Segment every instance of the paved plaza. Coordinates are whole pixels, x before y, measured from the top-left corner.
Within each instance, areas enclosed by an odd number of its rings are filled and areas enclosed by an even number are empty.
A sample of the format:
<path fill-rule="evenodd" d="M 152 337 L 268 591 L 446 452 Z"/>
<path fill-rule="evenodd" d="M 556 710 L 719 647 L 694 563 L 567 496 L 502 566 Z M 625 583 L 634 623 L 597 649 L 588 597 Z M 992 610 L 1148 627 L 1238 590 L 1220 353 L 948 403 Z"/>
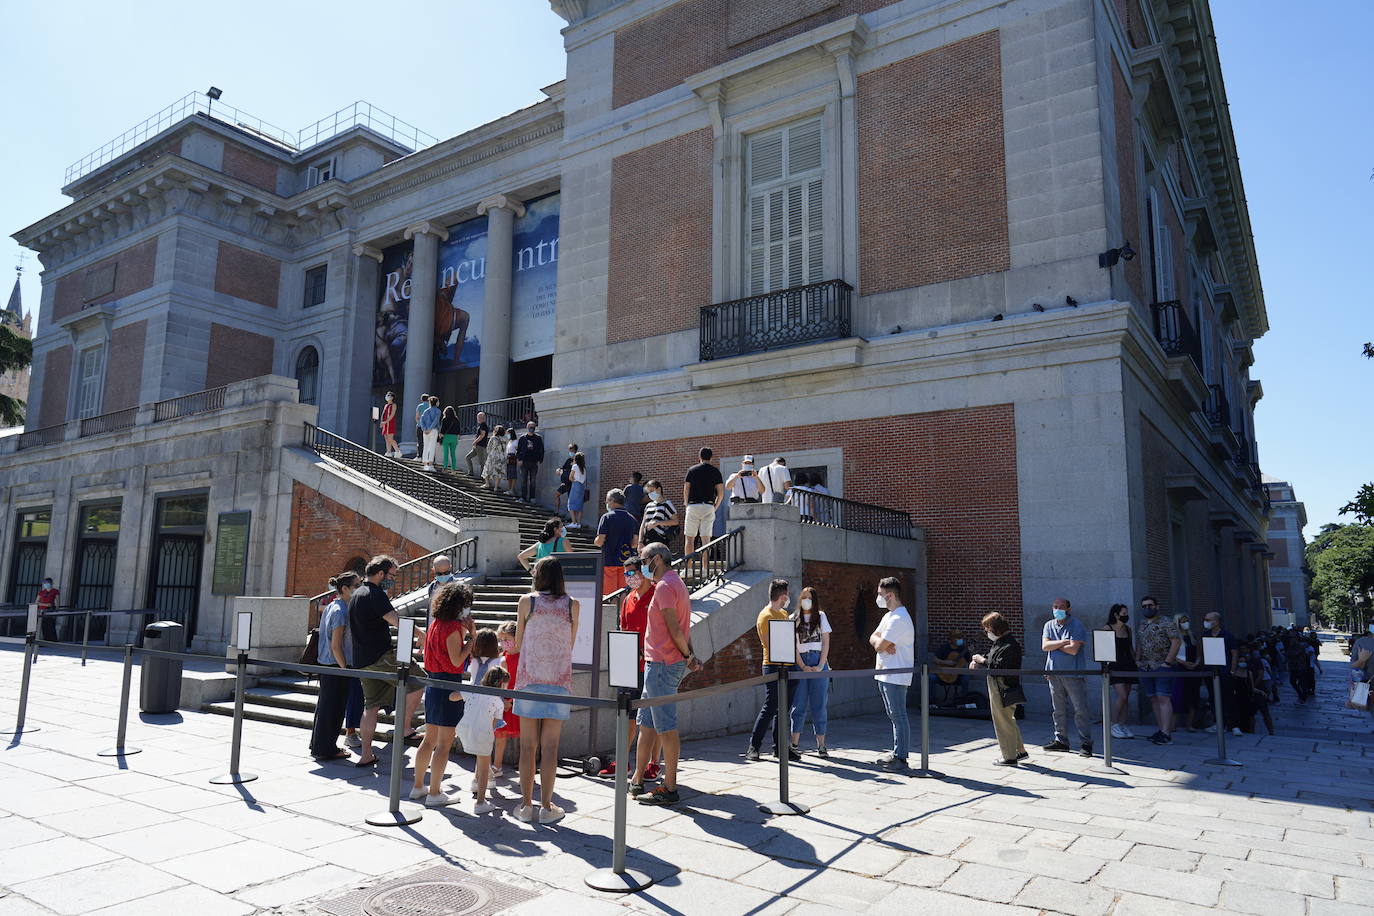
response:
<path fill-rule="evenodd" d="M 582 878 L 610 862 L 612 784 L 583 776 L 559 780 L 560 800 L 570 815 L 555 827 L 524 825 L 511 818 L 513 782 L 502 783 L 501 814 L 473 817 L 470 804 L 431 812 L 407 829 L 367 827 L 363 817 L 384 808 L 388 774 L 310 761 L 303 730 L 246 722 L 242 768 L 261 777 L 241 787 L 208 784 L 227 769 L 230 719 L 192 712 L 132 719 L 129 743 L 144 750 L 122 762 L 94 754 L 112 744 L 118 702 L 119 664 L 46 655 L 36 669 L 28 721 L 41 729 L 0 747 L 0 914 L 320 914 L 315 904 L 411 872 L 446 864 L 537 893 L 510 913 L 608 913 L 625 911 L 731 914 L 895 913 L 1248 914 L 1271 916 L 1340 916 L 1369 913 L 1374 899 L 1374 745 L 1370 717 L 1343 709 L 1345 663 L 1327 643 L 1319 699 L 1299 709 L 1287 687 L 1276 711 L 1280 736 L 1231 739 L 1229 752 L 1245 766 L 1228 770 L 1200 763 L 1216 750 L 1213 735 L 1182 733 L 1172 747 L 1158 747 L 1141 740 L 1116 742 L 1124 776 L 1092 773 L 1102 760 L 1035 752 L 1028 767 L 998 768 L 990 722 L 932 718 L 932 765 L 944 778 L 916 779 L 881 773 L 872 763 L 883 748 L 887 721 L 871 716 L 832 722 L 830 761 L 808 757 L 790 770 L 794 798 L 812 806 L 809 816 L 767 819 L 755 805 L 777 797 L 777 763 L 745 763 L 743 735 L 684 743 L 683 803 L 672 810 L 629 805 L 630 864 L 660 880 L 645 892 L 619 896 L 589 891 Z M 9 645 L 0 652 L 0 727 L 12 727 L 21 654 Z M 1028 744 L 1047 741 L 1047 713 L 1040 702 L 1023 724 Z M 466 792 L 472 758 L 464 757 L 451 787 Z"/>

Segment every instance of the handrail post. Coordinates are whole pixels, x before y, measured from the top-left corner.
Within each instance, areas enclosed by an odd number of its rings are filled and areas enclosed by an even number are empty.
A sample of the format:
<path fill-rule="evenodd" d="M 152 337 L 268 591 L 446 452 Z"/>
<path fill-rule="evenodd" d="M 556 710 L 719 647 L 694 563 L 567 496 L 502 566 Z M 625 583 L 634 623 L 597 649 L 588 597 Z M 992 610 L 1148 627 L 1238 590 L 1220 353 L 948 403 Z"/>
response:
<path fill-rule="evenodd" d="M 245 774 L 239 772 L 242 732 L 244 697 L 246 682 L 248 652 L 242 649 L 237 652 L 236 665 L 235 698 L 231 739 L 230 766 L 229 773 L 211 778 L 208 782 L 219 785 L 246 783 L 257 779 L 256 774 Z"/>
<path fill-rule="evenodd" d="M 1125 771 L 1113 765 L 1113 758 L 1112 737 L 1110 729 L 1111 716 L 1110 707 L 1110 677 L 1107 663 L 1103 662 L 1101 671 L 1103 747 L 1103 761 L 1102 765 L 1090 768 L 1092 772 L 1124 775 Z"/>
<path fill-rule="evenodd" d="M 654 880 L 643 872 L 627 869 L 625 865 L 626 849 L 626 826 L 628 791 L 628 733 L 631 696 L 626 688 L 617 688 L 616 741 L 615 765 L 616 769 L 612 866 L 595 870 L 583 880 L 591 888 L 608 892 L 633 892 L 649 887 Z"/>
<path fill-rule="evenodd" d="M 920 735 L 921 765 L 919 769 L 911 772 L 912 776 L 919 778 L 939 778 L 943 775 L 929 768 L 929 680 L 928 663 L 923 662 L 919 669 L 920 683 L 919 693 L 920 697 Z M 904 708 L 901 713 L 907 714 Z"/>
<path fill-rule="evenodd" d="M 133 649 L 132 644 L 126 644 L 124 653 L 119 716 L 116 740 L 114 747 L 99 751 L 96 756 L 109 757 L 120 757 L 140 753 L 140 748 L 126 746 L 127 721 L 131 688 Z"/>
<path fill-rule="evenodd" d="M 11 729 L 0 730 L 0 734 L 12 735 L 16 744 L 25 732 L 33 733 L 42 730 L 37 727 L 30 727 L 26 729 L 26 713 L 30 683 L 32 666 L 36 661 L 36 634 L 32 626 L 25 636 L 25 647 L 15 728 Z"/>
<path fill-rule="evenodd" d="M 85 667 L 87 663 L 88 647 L 92 612 L 90 608 L 86 608 L 85 614 L 82 645 L 81 662 L 81 666 Z"/>
<path fill-rule="evenodd" d="M 777 713 L 775 737 L 778 745 L 779 773 L 779 801 L 759 805 L 760 810 L 773 815 L 796 815 L 809 813 L 810 808 L 803 804 L 792 802 L 789 798 L 788 768 L 791 750 L 790 731 L 790 708 L 788 700 L 789 666 L 781 665 L 777 674 Z"/>
<path fill-rule="evenodd" d="M 420 821 L 424 815 L 418 807 L 408 811 L 400 809 L 400 796 L 402 777 L 405 763 L 404 744 L 404 735 L 409 723 L 406 713 L 406 686 L 408 681 L 410 666 L 408 662 L 398 664 L 396 673 L 391 752 L 391 766 L 389 790 L 389 805 L 387 811 L 366 816 L 366 823 L 375 826 L 406 826 Z M 439 749 L 447 755 L 449 748 Z"/>
<path fill-rule="evenodd" d="M 1226 730 L 1223 715 L 1223 706 L 1220 689 L 1220 671 L 1214 671 L 1212 678 L 1212 688 L 1214 712 L 1214 724 L 1216 729 L 1218 749 L 1217 756 L 1203 762 L 1212 765 L 1240 767 L 1241 763 L 1228 757 L 1226 747 Z"/>

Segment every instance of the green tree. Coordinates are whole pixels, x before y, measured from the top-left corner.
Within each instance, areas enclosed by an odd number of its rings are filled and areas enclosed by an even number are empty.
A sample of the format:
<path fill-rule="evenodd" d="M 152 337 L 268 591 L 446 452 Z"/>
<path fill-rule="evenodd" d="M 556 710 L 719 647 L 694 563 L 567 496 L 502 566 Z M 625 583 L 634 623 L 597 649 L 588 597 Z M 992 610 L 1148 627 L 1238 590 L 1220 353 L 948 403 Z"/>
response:
<path fill-rule="evenodd" d="M 1313 575 L 1310 592 L 1321 604 L 1323 617 L 1331 621 L 1350 620 L 1353 629 L 1362 629 L 1370 611 L 1368 592 L 1374 585 L 1374 526 L 1327 524 L 1307 548 L 1305 556 Z"/>
<path fill-rule="evenodd" d="M 0 373 L 22 369 L 30 365 L 32 358 L 32 342 L 22 337 L 4 323 L 0 321 Z M 24 422 L 24 402 L 0 393 L 0 426 L 17 426 Z"/>
<path fill-rule="evenodd" d="M 1348 503 L 1339 510 L 1340 515 L 1354 515 L 1359 524 L 1369 526 L 1374 524 L 1374 483 L 1365 483 L 1357 493 L 1355 499 Z M 1374 343 L 1366 342 L 1363 346 L 1363 354 L 1365 358 L 1374 359 Z"/>

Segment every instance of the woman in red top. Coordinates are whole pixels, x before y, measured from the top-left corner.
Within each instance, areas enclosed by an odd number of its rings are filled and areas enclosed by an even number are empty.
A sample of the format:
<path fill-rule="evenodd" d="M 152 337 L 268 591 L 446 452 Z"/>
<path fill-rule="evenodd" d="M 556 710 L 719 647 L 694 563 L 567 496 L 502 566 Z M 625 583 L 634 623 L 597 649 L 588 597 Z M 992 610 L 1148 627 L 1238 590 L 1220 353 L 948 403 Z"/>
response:
<path fill-rule="evenodd" d="M 502 777 L 507 741 L 513 737 L 518 741 L 520 734 L 520 718 L 512 710 L 512 701 L 508 698 L 503 701 L 505 727 L 496 730 L 492 773 L 493 779 Z M 512 621 L 501 624 L 497 632 L 500 647 L 503 653 L 503 666 L 511 676 L 512 685 L 519 663 L 519 652 L 515 651 L 516 623 Z"/>
<path fill-rule="evenodd" d="M 454 740 L 456 727 L 463 714 L 462 700 L 451 700 L 452 689 L 427 686 L 425 693 L 426 730 L 414 763 L 414 784 L 409 797 L 413 800 L 424 798 L 427 807 L 440 807 L 454 803 L 459 798 L 442 792 L 442 782 L 448 760 L 448 751 Z M 432 620 L 425 637 L 424 663 L 426 672 L 430 678 L 458 683 L 472 648 L 472 633 L 462 613 L 472 605 L 473 595 L 467 584 L 447 583 L 436 592 L 431 608 Z M 428 794 L 425 789 L 425 775 L 427 767 L 430 771 Z"/>
<path fill-rule="evenodd" d="M 397 409 L 393 393 L 388 391 L 385 396 L 385 404 L 382 409 L 380 419 L 381 432 L 386 444 L 386 457 L 397 458 L 401 457 L 399 446 L 396 439 L 397 429 L 396 415 Z"/>

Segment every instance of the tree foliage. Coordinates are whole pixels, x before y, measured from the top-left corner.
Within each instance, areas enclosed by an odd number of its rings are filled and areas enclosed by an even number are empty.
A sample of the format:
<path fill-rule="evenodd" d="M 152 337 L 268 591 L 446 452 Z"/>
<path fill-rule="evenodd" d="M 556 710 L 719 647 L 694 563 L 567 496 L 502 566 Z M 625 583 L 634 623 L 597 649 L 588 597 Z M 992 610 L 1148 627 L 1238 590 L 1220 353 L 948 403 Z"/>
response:
<path fill-rule="evenodd" d="M 1367 483 L 1362 485 L 1354 500 L 1343 506 L 1339 511 L 1340 516 L 1350 514 L 1355 516 L 1359 524 L 1363 526 L 1374 526 L 1374 483 Z"/>
<path fill-rule="evenodd" d="M 1328 524 L 1306 549 L 1305 559 L 1313 574 L 1310 592 L 1322 603 L 1323 615 L 1329 619 L 1337 619 L 1346 615 L 1353 609 L 1352 592 L 1360 596 L 1365 608 L 1369 608 L 1367 593 L 1374 585 L 1374 526 L 1362 525 L 1336 525 Z"/>
<path fill-rule="evenodd" d="M 18 334 L 4 323 L 0 323 L 0 373 L 22 369 L 30 365 L 32 358 L 32 342 Z M 24 422 L 24 402 L 0 393 L 0 426 L 17 426 Z"/>

